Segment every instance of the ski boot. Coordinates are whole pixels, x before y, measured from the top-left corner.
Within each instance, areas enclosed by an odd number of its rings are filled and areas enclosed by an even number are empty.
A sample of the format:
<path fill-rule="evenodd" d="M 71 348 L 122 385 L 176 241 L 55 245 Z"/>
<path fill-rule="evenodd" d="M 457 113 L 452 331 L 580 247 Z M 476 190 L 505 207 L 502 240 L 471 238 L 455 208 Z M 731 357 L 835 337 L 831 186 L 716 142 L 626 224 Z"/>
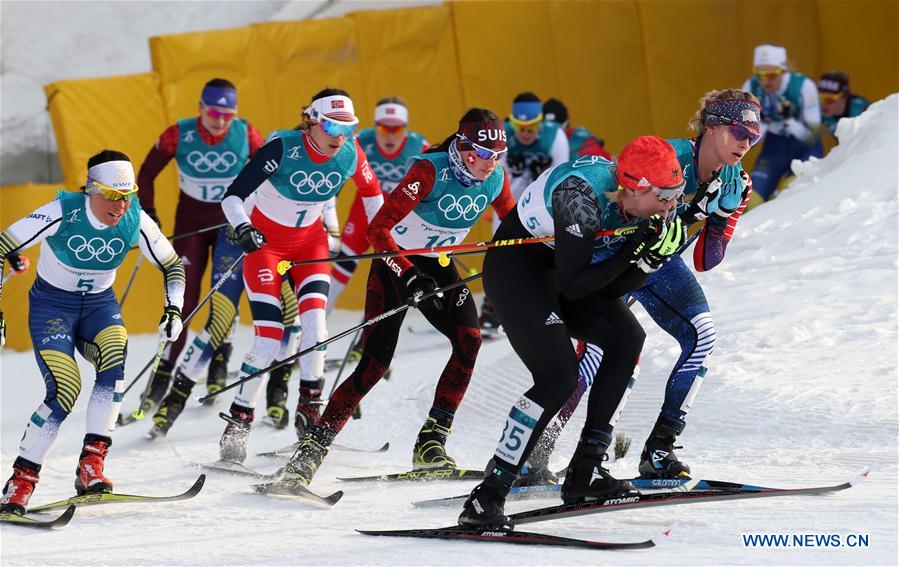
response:
<path fill-rule="evenodd" d="M 246 445 L 254 415 L 253 409 L 240 406 L 233 403 L 230 410 L 230 415 L 222 412 L 218 415 L 228 423 L 220 441 L 220 460 L 229 462 L 242 463 L 246 458 Z"/>
<path fill-rule="evenodd" d="M 631 482 L 614 478 L 602 465 L 608 458 L 606 447 L 581 440 L 566 471 L 565 481 L 562 486 L 561 496 L 565 504 L 575 504 L 583 501 L 588 498 L 593 499 L 600 499 L 624 495 L 636 490 Z"/>
<path fill-rule="evenodd" d="M 321 397 L 324 384 L 324 377 L 311 380 L 300 380 L 300 398 L 296 409 L 295 418 L 295 427 L 298 439 L 302 440 L 308 428 L 312 425 L 318 424 L 321 416 L 321 408 L 323 404 Z"/>
<path fill-rule="evenodd" d="M 451 426 L 453 419 L 453 415 L 436 409 L 432 409 L 417 437 L 413 450 L 413 469 L 456 468 L 456 462 L 446 452 L 445 445 L 447 437 L 451 431 Z"/>
<path fill-rule="evenodd" d="M 24 516 L 28 503 L 38 481 L 41 466 L 18 456 L 13 465 L 13 474 L 4 486 L 0 500 L 0 513 L 10 513 Z"/>
<path fill-rule="evenodd" d="M 113 484 L 104 474 L 105 457 L 107 456 L 111 442 L 111 438 L 94 434 L 87 434 L 84 440 L 84 444 L 76 471 L 75 487 L 77 495 L 109 493 L 113 491 Z"/>
<path fill-rule="evenodd" d="M 511 488 L 511 484 L 507 484 L 503 480 L 502 473 L 496 468 L 479 484 L 473 489 L 463 506 L 463 510 L 458 519 L 458 525 L 463 526 L 492 527 L 498 529 L 510 528 L 514 527 L 509 518 L 504 512 L 504 506 L 506 498 Z"/>
<path fill-rule="evenodd" d="M 149 434 L 150 438 L 164 437 L 172 426 L 175 421 L 183 410 L 187 399 L 190 394 L 195 383 L 179 372 L 176 376 L 175 380 L 169 392 L 162 402 L 153 418 L 154 425 Z"/>
<path fill-rule="evenodd" d="M 207 394 L 214 394 L 226 386 L 228 371 L 228 365 L 233 349 L 232 343 L 223 343 L 216 349 L 209 364 L 207 376 Z M 204 401 L 204 405 L 210 405 L 214 403 L 215 398 Z"/>
<path fill-rule="evenodd" d="M 481 313 L 479 319 L 479 324 L 483 338 L 490 338 L 502 333 L 501 324 L 491 302 L 485 297 L 482 306 Z"/>
<path fill-rule="evenodd" d="M 286 404 L 288 396 L 288 384 L 293 365 L 285 365 L 270 372 L 266 389 L 267 409 L 267 413 L 266 420 L 277 429 L 285 429 L 289 423 L 289 414 L 286 408 Z"/>
<path fill-rule="evenodd" d="M 150 388 L 146 396 L 141 402 L 141 411 L 146 415 L 150 415 L 154 414 L 161 401 L 165 396 L 171 382 L 174 369 L 174 364 L 161 359 L 156 370 L 150 379 L 151 381 Z"/>
<path fill-rule="evenodd" d="M 320 425 L 310 425 L 306 431 L 294 455 L 282 471 L 281 481 L 295 482 L 303 486 L 309 485 L 328 452 L 335 436 L 333 432 Z"/>
<path fill-rule="evenodd" d="M 641 478 L 664 479 L 690 479 L 690 467 L 679 460 L 673 450 L 683 448 L 674 446 L 675 438 L 684 430 L 684 424 L 674 422 L 661 417 L 657 421 L 653 430 L 645 444 L 642 453 L 638 471 Z"/>

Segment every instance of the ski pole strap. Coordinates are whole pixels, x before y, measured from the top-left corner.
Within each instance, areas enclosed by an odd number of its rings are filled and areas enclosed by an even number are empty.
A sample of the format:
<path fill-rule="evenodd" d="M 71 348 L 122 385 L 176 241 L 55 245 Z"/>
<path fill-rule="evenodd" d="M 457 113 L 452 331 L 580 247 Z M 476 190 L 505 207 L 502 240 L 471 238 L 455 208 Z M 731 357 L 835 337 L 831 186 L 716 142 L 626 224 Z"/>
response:
<path fill-rule="evenodd" d="M 335 256 L 331 257 L 298 261 L 280 261 L 277 267 L 279 274 L 283 275 L 291 268 L 295 266 L 319 263 L 327 263 L 347 261 L 356 261 L 428 254 L 438 254 L 444 256 L 455 253 L 457 255 L 481 253 L 491 248 L 554 242 L 554 236 L 540 236 L 536 237 L 515 238 L 445 246 L 411 249 L 404 249 L 388 252 L 378 252 L 349 256 Z M 620 228 L 597 231 L 594 237 L 627 235 L 637 230 L 638 226 L 626 226 Z"/>
<path fill-rule="evenodd" d="M 299 358 L 316 350 L 323 346 L 341 339 L 357 331 L 381 321 L 412 307 L 412 303 L 410 301 L 378 315 L 327 339 L 309 347 L 297 353 L 236 381 L 215 392 L 199 398 L 198 402 L 202 403 L 219 395 L 228 390 L 238 387 L 247 382 L 288 364 Z M 481 272 L 423 295 L 420 300 L 426 299 L 464 285 L 481 277 Z"/>

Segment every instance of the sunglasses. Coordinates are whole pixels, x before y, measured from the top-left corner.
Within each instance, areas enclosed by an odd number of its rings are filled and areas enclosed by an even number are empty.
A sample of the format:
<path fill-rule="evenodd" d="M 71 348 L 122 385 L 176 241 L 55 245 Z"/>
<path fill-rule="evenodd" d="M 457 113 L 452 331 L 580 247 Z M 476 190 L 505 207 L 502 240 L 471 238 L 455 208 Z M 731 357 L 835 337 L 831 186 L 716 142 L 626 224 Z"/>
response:
<path fill-rule="evenodd" d="M 323 118 L 321 118 L 318 123 L 326 134 L 332 137 L 336 137 L 342 135 L 347 138 L 351 137 L 356 128 L 357 124 L 348 125 L 339 123 Z"/>
<path fill-rule="evenodd" d="M 768 79 L 778 77 L 784 73 L 784 69 L 762 70 L 756 69 L 754 72 L 755 76 L 760 79 Z"/>
<path fill-rule="evenodd" d="M 380 133 L 386 135 L 395 135 L 403 133 L 406 129 L 406 125 L 390 126 L 379 123 L 376 123 L 376 130 Z"/>
<path fill-rule="evenodd" d="M 685 190 L 686 184 L 685 178 L 680 184 L 668 187 L 658 187 L 650 185 L 649 189 L 655 196 L 658 201 L 666 203 L 681 196 Z M 624 172 L 624 176 L 625 176 L 636 181 L 638 179 Z M 619 185 L 619 190 L 620 190 L 625 188 Z"/>
<path fill-rule="evenodd" d="M 538 133 L 541 126 L 541 122 L 540 118 L 535 121 L 524 122 L 520 122 L 510 117 L 509 121 L 513 128 L 514 132 L 527 133 Z"/>
<path fill-rule="evenodd" d="M 138 190 L 138 186 L 135 184 L 132 189 L 124 191 L 110 187 L 88 177 L 88 181 L 87 185 L 92 189 L 96 189 L 99 195 L 100 195 L 105 199 L 111 201 L 130 201 Z"/>
<path fill-rule="evenodd" d="M 835 102 L 843 98 L 844 94 L 842 93 L 831 93 L 819 92 L 819 99 L 823 102 Z"/>
<path fill-rule="evenodd" d="M 471 146 L 477 157 L 483 160 L 491 160 L 498 161 L 503 154 L 507 152 L 507 148 L 500 150 L 492 150 L 483 146 L 481 146 L 473 142 L 465 136 L 461 134 L 457 134 L 457 136 L 462 142 Z"/>
<path fill-rule="evenodd" d="M 744 125 L 729 117 L 713 114 L 707 115 L 713 117 L 729 122 L 728 131 L 738 142 L 749 140 L 751 146 L 754 146 L 760 139 L 760 134 L 754 133 L 745 126 Z"/>
<path fill-rule="evenodd" d="M 208 106 L 204 106 L 204 111 L 209 118 L 215 119 L 222 118 L 226 120 L 231 120 L 235 118 L 237 112 L 224 112 Z"/>

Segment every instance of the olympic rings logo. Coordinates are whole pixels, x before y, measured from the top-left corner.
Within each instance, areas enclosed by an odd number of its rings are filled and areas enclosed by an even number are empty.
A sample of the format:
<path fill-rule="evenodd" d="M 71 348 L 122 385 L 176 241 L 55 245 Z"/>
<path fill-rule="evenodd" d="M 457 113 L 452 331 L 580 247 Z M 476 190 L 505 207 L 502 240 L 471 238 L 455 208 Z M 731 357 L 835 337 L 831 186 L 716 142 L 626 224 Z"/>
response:
<path fill-rule="evenodd" d="M 211 171 L 218 173 L 225 173 L 232 169 L 238 162 L 238 157 L 234 152 L 228 151 L 222 153 L 211 151 L 204 153 L 196 150 L 190 152 L 186 158 L 187 163 L 199 173 L 205 173 Z"/>
<path fill-rule="evenodd" d="M 340 173 L 334 172 L 326 174 L 319 171 L 314 171 L 310 173 L 300 170 L 293 173 L 289 179 L 290 184 L 295 188 L 300 195 L 315 193 L 319 195 L 327 195 L 339 187 L 343 184 L 343 177 Z"/>
<path fill-rule="evenodd" d="M 67 245 L 70 251 L 74 253 L 76 259 L 83 262 L 89 261 L 95 259 L 101 263 L 108 263 L 113 261 L 125 248 L 125 244 L 123 240 L 119 238 L 114 238 L 108 241 L 99 237 L 95 237 L 88 240 L 84 237 L 80 235 L 74 235 L 68 239 Z"/>
<path fill-rule="evenodd" d="M 402 164 L 396 164 L 388 162 L 369 162 L 375 174 L 380 179 L 378 180 L 385 179 L 391 181 L 399 181 L 406 175 L 406 167 Z"/>
<path fill-rule="evenodd" d="M 462 218 L 469 221 L 476 219 L 486 208 L 488 204 L 488 198 L 484 195 L 478 195 L 475 199 L 468 195 L 463 195 L 457 199 L 451 194 L 446 194 L 438 200 L 438 209 L 443 212 L 446 219 L 452 221 Z"/>

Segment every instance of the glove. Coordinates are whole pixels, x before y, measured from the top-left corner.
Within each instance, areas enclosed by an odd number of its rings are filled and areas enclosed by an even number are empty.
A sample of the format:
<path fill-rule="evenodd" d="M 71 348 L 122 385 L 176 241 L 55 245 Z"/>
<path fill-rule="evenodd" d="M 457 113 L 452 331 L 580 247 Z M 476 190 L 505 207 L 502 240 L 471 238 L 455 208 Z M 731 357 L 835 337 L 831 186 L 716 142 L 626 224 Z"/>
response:
<path fill-rule="evenodd" d="M 540 175 L 544 171 L 551 165 L 552 159 L 548 156 L 542 155 L 537 158 L 531 161 L 530 168 L 530 172 L 532 180 L 536 180 Z"/>
<path fill-rule="evenodd" d="M 18 253 L 14 252 L 7 255 L 6 258 L 14 272 L 17 274 L 21 274 L 27 271 L 30 266 L 29 258 L 20 256 Z"/>
<path fill-rule="evenodd" d="M 436 280 L 421 271 L 420 269 L 413 267 L 403 275 L 402 280 L 410 295 L 413 307 L 418 307 L 421 302 L 424 295 L 434 292 L 438 287 Z M 441 299 L 444 295 L 440 293 L 424 299 L 424 305 L 432 308 L 438 311 L 443 307 Z"/>
<path fill-rule="evenodd" d="M 156 212 L 156 208 L 143 208 L 143 210 L 161 230 L 161 222 Z"/>
<path fill-rule="evenodd" d="M 261 248 L 267 241 L 262 233 L 257 229 L 248 223 L 243 223 L 234 228 L 237 234 L 238 241 L 243 251 L 249 254 Z"/>
<path fill-rule="evenodd" d="M 517 177 L 523 176 L 526 170 L 525 156 L 519 153 L 514 155 L 509 155 L 507 158 L 507 165 L 511 175 Z"/>
<path fill-rule="evenodd" d="M 672 220 L 666 220 L 658 215 L 653 215 L 649 220 L 646 235 L 645 244 L 636 256 L 634 262 L 643 272 L 650 273 L 656 271 L 672 256 L 676 254 L 686 239 L 686 226 L 680 217 L 676 217 Z"/>
<path fill-rule="evenodd" d="M 683 222 L 687 225 L 703 220 L 710 214 L 709 209 L 709 204 L 717 199 L 723 183 L 717 174 L 709 183 L 700 184 L 691 202 L 682 216 Z"/>
<path fill-rule="evenodd" d="M 786 120 L 791 118 L 793 112 L 794 106 L 788 99 L 782 99 L 778 101 L 778 112 L 781 119 Z"/>
<path fill-rule="evenodd" d="M 181 311 L 179 307 L 172 305 L 168 305 L 165 309 L 159 325 L 160 336 L 169 341 L 175 341 L 179 336 L 183 328 Z"/>
<path fill-rule="evenodd" d="M 228 225 L 225 228 L 225 237 L 227 242 L 233 245 L 240 245 L 239 239 L 235 230 L 232 226 Z"/>
<path fill-rule="evenodd" d="M 342 246 L 340 231 L 335 229 L 328 229 L 328 245 L 329 251 L 332 256 L 335 256 L 340 253 Z"/>

